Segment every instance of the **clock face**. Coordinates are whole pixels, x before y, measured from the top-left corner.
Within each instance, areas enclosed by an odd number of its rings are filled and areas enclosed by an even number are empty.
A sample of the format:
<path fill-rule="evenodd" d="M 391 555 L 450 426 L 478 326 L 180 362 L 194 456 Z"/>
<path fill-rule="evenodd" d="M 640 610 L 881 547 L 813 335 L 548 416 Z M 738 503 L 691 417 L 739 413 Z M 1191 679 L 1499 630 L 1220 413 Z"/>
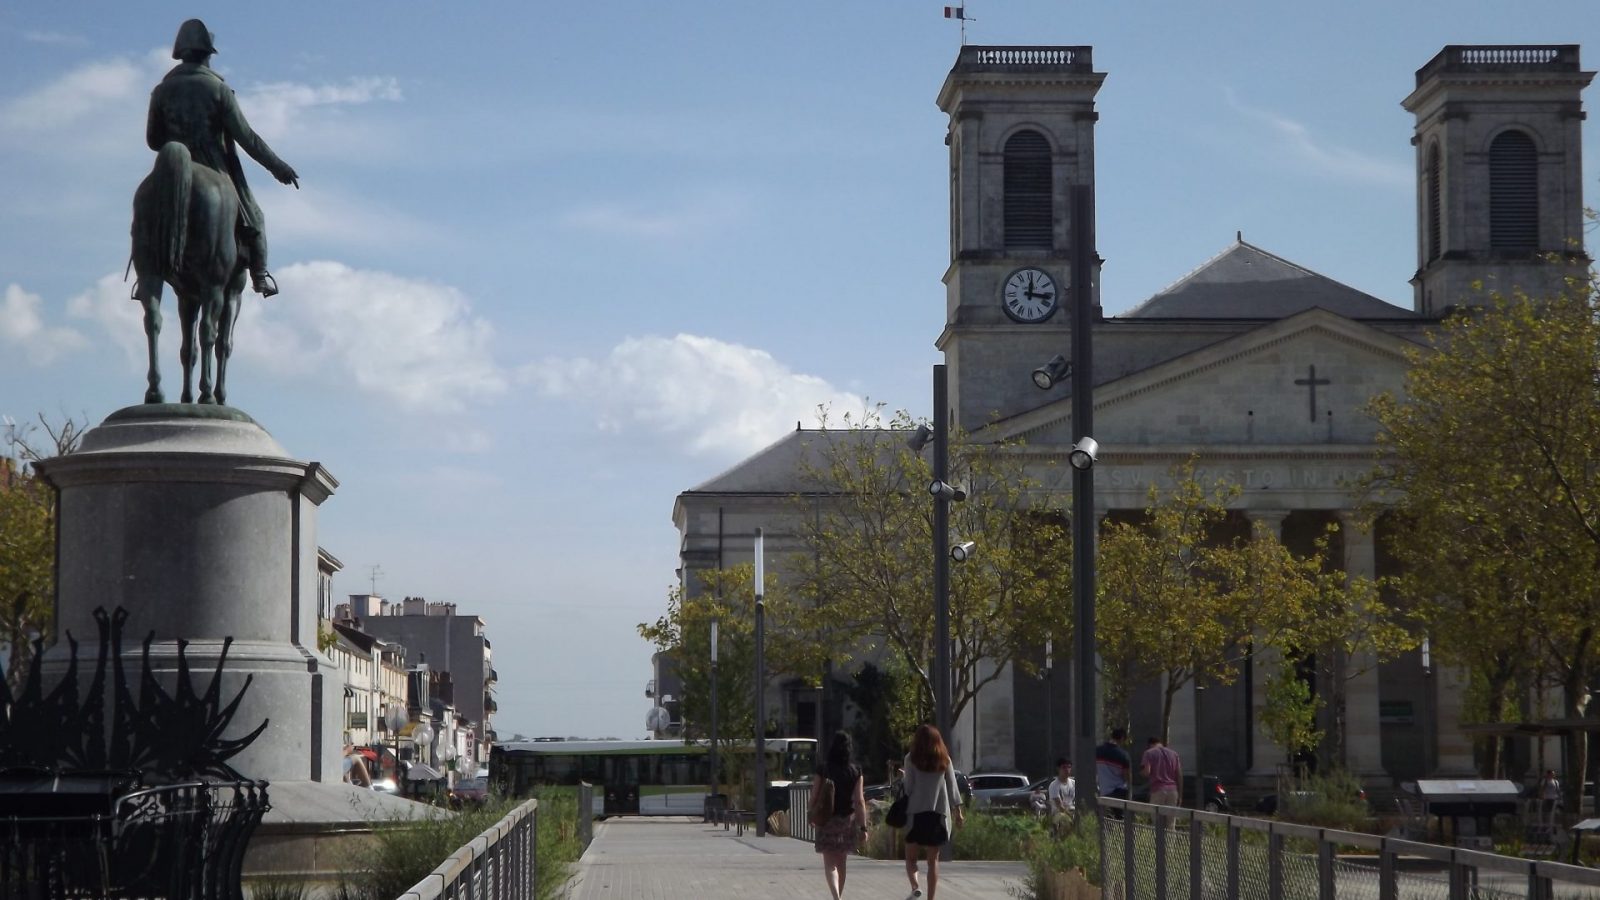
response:
<path fill-rule="evenodd" d="M 1016 271 L 1007 278 L 1002 289 L 1002 304 L 1005 311 L 1012 319 L 1024 323 L 1037 323 L 1048 319 L 1059 306 L 1059 292 L 1055 282 L 1046 272 L 1035 268 L 1024 268 Z"/>

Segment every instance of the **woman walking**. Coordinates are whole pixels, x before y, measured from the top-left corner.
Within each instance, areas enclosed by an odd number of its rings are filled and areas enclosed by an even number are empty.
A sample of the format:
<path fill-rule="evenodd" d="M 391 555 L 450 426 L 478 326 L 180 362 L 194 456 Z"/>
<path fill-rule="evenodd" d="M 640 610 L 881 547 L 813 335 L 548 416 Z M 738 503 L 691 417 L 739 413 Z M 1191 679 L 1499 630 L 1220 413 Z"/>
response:
<path fill-rule="evenodd" d="M 938 862 L 940 847 L 949 840 L 951 816 L 958 828 L 964 820 L 953 766 L 939 730 L 932 725 L 924 724 L 918 727 L 913 739 L 911 750 L 906 759 L 903 789 L 908 800 L 907 811 L 911 827 L 906 836 L 906 871 L 912 890 L 910 898 L 922 898 L 918 879 L 917 856 L 920 851 L 927 861 L 927 899 L 935 900 L 938 880 Z"/>
<path fill-rule="evenodd" d="M 833 799 L 832 816 L 816 830 L 815 850 L 823 856 L 824 873 L 833 900 L 840 900 L 844 890 L 848 857 L 856 848 L 867 829 L 867 815 L 861 770 L 851 762 L 853 747 L 852 740 L 846 732 L 840 731 L 835 734 L 830 744 L 823 770 L 813 777 L 812 785 L 813 797 L 822 789 L 825 782 L 831 783 Z"/>

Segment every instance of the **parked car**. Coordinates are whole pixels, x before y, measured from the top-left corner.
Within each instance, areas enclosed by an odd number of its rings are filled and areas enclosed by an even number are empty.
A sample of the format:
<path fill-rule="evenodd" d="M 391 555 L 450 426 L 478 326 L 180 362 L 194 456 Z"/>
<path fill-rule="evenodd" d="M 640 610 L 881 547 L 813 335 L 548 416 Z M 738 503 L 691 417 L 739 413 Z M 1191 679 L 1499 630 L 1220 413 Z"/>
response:
<path fill-rule="evenodd" d="M 1225 788 L 1216 776 L 1206 775 L 1204 795 L 1205 799 L 1204 807 L 1205 811 L 1228 813 L 1232 811 L 1230 802 Z M 1195 779 L 1191 776 L 1183 778 L 1184 783 L 1181 800 L 1183 805 L 1193 808 L 1201 808 L 1195 802 Z M 1135 788 L 1130 799 L 1136 802 L 1148 803 L 1151 793 L 1147 783 Z"/>
<path fill-rule="evenodd" d="M 986 808 L 994 797 L 1014 791 L 1030 788 L 1030 779 L 1022 773 L 1010 772 L 1001 773 L 975 773 L 967 777 L 970 788 L 970 795 L 973 809 Z"/>
<path fill-rule="evenodd" d="M 988 808 L 995 811 L 1031 812 L 1045 809 L 1049 784 L 1056 779 L 1051 777 L 1039 780 L 1023 788 L 1019 788 L 994 795 L 988 800 Z"/>
<path fill-rule="evenodd" d="M 879 784 L 864 786 L 863 791 L 865 798 L 868 802 L 877 801 L 890 802 L 893 798 L 895 782 L 888 782 Z M 958 770 L 955 774 L 959 793 L 961 794 L 964 805 L 971 805 L 973 801 L 973 790 L 966 775 Z"/>
<path fill-rule="evenodd" d="M 452 805 L 481 805 L 488 800 L 488 779 L 486 774 L 460 780 L 451 794 Z"/>

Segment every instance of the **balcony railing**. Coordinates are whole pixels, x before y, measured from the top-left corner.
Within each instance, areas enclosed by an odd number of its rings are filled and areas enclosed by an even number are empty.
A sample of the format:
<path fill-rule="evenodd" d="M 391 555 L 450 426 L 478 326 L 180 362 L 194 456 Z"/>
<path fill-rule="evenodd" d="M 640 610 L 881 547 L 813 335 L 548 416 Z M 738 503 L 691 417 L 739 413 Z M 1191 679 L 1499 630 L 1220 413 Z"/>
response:
<path fill-rule="evenodd" d="M 1416 82 L 1419 87 L 1428 79 L 1437 75 L 1450 73 L 1567 72 L 1580 72 L 1579 45 L 1448 45 L 1416 73 Z"/>
<path fill-rule="evenodd" d="M 995 72 L 1016 71 L 1038 72 L 1042 71 L 1093 72 L 1092 48 L 1088 46 L 966 46 L 961 48 L 956 66 L 958 70 L 969 72 L 991 71 Z"/>

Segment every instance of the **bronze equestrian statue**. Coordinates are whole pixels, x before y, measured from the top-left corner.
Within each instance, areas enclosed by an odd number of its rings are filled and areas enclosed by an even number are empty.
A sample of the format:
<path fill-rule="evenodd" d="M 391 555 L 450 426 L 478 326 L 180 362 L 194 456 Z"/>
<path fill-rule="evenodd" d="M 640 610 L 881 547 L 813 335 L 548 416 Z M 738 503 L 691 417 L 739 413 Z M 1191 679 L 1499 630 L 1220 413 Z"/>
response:
<path fill-rule="evenodd" d="M 135 192 L 131 260 L 137 278 L 132 297 L 143 305 L 149 357 L 147 403 L 163 403 L 157 355 L 163 282 L 172 286 L 178 299 L 183 335 L 180 357 L 184 371 L 183 403 L 193 402 L 191 383 L 198 339 L 201 366 L 199 403 L 225 403 L 225 374 L 247 271 L 256 291 L 268 298 L 279 291 L 266 266 L 264 219 L 244 179 L 237 149 L 241 148 L 282 183 L 298 187 L 298 175 L 248 126 L 231 88 L 207 65 L 215 51 L 212 35 L 200 19 L 190 19 L 180 26 L 172 56 L 180 61 L 151 93 L 146 142 L 157 153 L 156 166 Z M 213 358 L 216 366 L 215 389 L 212 384 Z"/>

